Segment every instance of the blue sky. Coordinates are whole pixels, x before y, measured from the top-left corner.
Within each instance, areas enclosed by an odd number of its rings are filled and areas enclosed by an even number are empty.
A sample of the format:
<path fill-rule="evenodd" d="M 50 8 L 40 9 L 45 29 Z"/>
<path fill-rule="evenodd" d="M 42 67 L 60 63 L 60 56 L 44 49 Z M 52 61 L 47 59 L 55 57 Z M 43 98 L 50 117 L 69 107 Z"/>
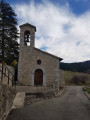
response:
<path fill-rule="evenodd" d="M 70 7 L 74 13 L 78 15 L 84 13 L 82 12 L 87 12 L 85 11 L 90 10 L 90 0 L 46 0 L 49 1 L 55 4 L 62 5 L 63 5 L 67 2 L 68 2 Z M 5 0 L 11 4 L 15 4 L 26 3 L 27 4 L 31 1 L 35 1 L 37 3 L 41 3 L 43 1 L 47 1 L 45 0 Z"/>
<path fill-rule="evenodd" d="M 17 15 L 17 17 L 19 25 L 20 25 L 27 22 L 36 26 L 37 30 L 36 35 L 36 40 L 35 45 L 36 47 L 55 55 L 56 55 L 63 58 L 64 59 L 63 62 L 79 62 L 83 61 L 90 60 L 90 0 L 5 0 L 10 3 L 10 4 L 14 9 Z"/>

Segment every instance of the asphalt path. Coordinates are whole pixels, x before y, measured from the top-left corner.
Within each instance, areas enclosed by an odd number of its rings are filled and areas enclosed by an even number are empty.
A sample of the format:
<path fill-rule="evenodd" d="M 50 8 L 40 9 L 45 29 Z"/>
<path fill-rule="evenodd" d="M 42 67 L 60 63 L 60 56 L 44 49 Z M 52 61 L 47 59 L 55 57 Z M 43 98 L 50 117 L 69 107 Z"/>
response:
<path fill-rule="evenodd" d="M 59 97 L 54 98 L 41 101 L 37 102 L 32 104 L 19 109 L 13 110 L 10 112 L 7 118 L 7 120 L 90 120 L 90 102 L 84 93 L 83 94 L 82 87 L 76 86 L 68 86 L 67 88 L 66 86 L 64 93 Z"/>

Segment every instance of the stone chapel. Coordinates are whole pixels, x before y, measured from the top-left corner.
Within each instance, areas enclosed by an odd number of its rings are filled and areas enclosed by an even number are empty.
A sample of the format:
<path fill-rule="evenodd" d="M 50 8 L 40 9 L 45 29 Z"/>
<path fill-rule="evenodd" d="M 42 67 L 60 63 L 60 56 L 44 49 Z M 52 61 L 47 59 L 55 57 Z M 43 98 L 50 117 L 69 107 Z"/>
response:
<path fill-rule="evenodd" d="M 63 81 L 64 81 L 62 77 L 63 72 L 60 69 L 59 64 L 61 60 L 64 60 L 61 58 L 56 56 L 41 50 L 35 47 L 35 37 L 36 27 L 28 23 L 27 23 L 20 26 L 20 44 L 19 57 L 18 74 L 18 79 L 20 83 L 25 86 L 30 86 L 37 87 L 39 86 L 46 87 L 44 86 L 48 87 L 50 86 L 59 88 L 62 80 Z"/>

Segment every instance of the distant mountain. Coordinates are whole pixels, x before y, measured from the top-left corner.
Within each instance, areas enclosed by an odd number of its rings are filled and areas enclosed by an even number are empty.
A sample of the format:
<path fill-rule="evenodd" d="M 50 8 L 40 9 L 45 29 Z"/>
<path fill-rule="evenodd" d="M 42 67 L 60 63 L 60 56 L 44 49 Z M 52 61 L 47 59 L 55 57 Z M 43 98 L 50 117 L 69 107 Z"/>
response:
<path fill-rule="evenodd" d="M 85 62 L 71 63 L 65 63 L 61 62 L 60 65 L 60 69 L 68 71 L 79 72 L 90 73 L 90 61 L 85 61 Z"/>

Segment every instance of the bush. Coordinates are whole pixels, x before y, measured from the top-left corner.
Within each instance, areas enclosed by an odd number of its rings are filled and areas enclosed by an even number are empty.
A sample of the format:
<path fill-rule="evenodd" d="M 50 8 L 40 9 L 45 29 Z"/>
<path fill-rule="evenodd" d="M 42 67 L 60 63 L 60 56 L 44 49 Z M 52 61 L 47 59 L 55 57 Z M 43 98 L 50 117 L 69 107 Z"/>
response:
<path fill-rule="evenodd" d="M 85 88 L 88 93 L 90 93 L 90 87 L 87 87 Z"/>
<path fill-rule="evenodd" d="M 90 88 L 87 88 L 88 93 L 90 93 Z"/>
<path fill-rule="evenodd" d="M 74 76 L 71 81 L 71 83 L 78 84 L 79 84 L 80 80 L 78 76 Z"/>
<path fill-rule="evenodd" d="M 14 67 L 18 66 L 17 65 L 17 61 L 16 60 L 12 60 L 14 61 L 10 64 Z"/>
<path fill-rule="evenodd" d="M 86 84 L 87 78 L 86 76 L 75 76 L 71 79 L 71 83 L 77 84 L 82 83 L 82 84 Z"/>
<path fill-rule="evenodd" d="M 86 84 L 87 78 L 87 76 L 80 76 L 80 82 L 84 84 Z"/>

